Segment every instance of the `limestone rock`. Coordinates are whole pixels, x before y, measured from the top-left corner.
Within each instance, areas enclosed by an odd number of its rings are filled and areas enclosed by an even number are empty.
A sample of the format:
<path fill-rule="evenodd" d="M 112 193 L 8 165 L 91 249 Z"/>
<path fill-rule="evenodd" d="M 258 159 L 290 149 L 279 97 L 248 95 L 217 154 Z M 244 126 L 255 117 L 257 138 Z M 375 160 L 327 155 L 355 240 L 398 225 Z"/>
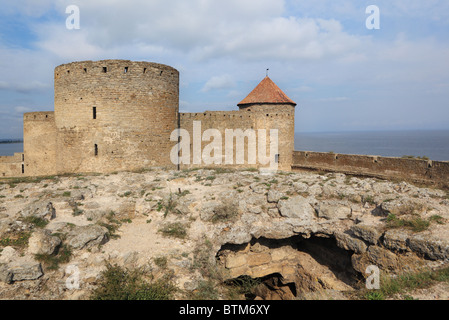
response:
<path fill-rule="evenodd" d="M 11 265 L 9 266 L 9 270 L 12 274 L 12 281 L 14 281 L 35 280 L 39 278 L 44 274 L 40 263 L 29 262 L 25 262 L 23 263 Z"/>
<path fill-rule="evenodd" d="M 318 205 L 317 211 L 318 213 L 318 217 L 324 218 L 329 220 L 336 219 L 346 219 L 350 216 L 352 211 L 350 207 L 341 204 L 336 201 L 328 201 L 330 202 L 325 202 Z"/>
<path fill-rule="evenodd" d="M 334 235 L 338 246 L 343 249 L 348 250 L 354 251 L 356 253 L 362 253 L 366 251 L 367 247 L 365 243 L 363 241 L 353 237 L 350 235 L 343 232 L 335 232 Z"/>
<path fill-rule="evenodd" d="M 270 203 L 277 203 L 283 195 L 282 193 L 274 189 L 270 189 L 268 192 L 267 197 L 267 201 Z"/>
<path fill-rule="evenodd" d="M 104 227 L 98 225 L 92 224 L 85 226 L 80 226 L 76 227 L 68 233 L 67 238 L 67 244 L 76 249 L 81 249 L 95 246 L 100 245 L 106 243 L 109 239 L 108 230 Z"/>
<path fill-rule="evenodd" d="M 0 264 L 0 281 L 2 282 L 9 283 L 7 284 L 12 283 L 13 279 L 13 274 L 9 268 L 6 264 Z"/>
<path fill-rule="evenodd" d="M 13 247 L 9 246 L 8 246 L 4 248 L 3 249 L 0 254 L 0 264 L 5 264 L 9 263 L 19 256 L 17 252 Z"/>
<path fill-rule="evenodd" d="M 292 185 L 296 192 L 306 192 L 309 187 L 306 183 L 300 182 L 294 182 Z"/>
<path fill-rule="evenodd" d="M 50 220 L 54 219 L 56 216 L 56 211 L 52 203 L 53 202 L 43 201 L 41 201 L 33 203 L 20 212 L 23 217 L 33 216 Z"/>
<path fill-rule="evenodd" d="M 381 235 L 374 227 L 362 224 L 358 224 L 351 227 L 351 231 L 355 234 L 354 235 L 370 243 L 371 244 L 377 244 L 379 239 Z"/>
<path fill-rule="evenodd" d="M 295 196 L 285 200 L 279 200 L 278 206 L 281 216 L 289 218 L 298 218 L 304 220 L 312 220 L 315 215 L 315 211 L 308 201 L 304 198 L 300 196 Z"/>
<path fill-rule="evenodd" d="M 424 255 L 428 257 L 429 259 L 434 260 L 442 260 L 449 259 L 449 245 L 446 241 L 435 239 L 429 239 L 422 235 L 416 235 L 409 238 L 408 243 L 409 248 L 413 251 Z"/>
<path fill-rule="evenodd" d="M 213 217 L 215 213 L 215 209 L 219 207 L 222 204 L 218 201 L 207 201 L 202 204 L 202 207 L 200 212 L 200 216 L 201 220 L 206 221 L 210 221 Z M 246 207 L 246 202 L 245 204 L 245 209 Z"/>
<path fill-rule="evenodd" d="M 31 254 L 44 254 L 49 255 L 54 254 L 56 250 L 61 244 L 61 240 L 55 236 L 51 236 L 51 232 L 49 230 L 45 230 L 37 229 L 32 235 L 29 240 L 28 247 L 28 252 Z"/>
<path fill-rule="evenodd" d="M 372 264 L 377 266 L 383 270 L 397 270 L 399 263 L 398 257 L 392 252 L 383 248 L 376 246 L 370 246 L 367 251 L 368 257 Z"/>
<path fill-rule="evenodd" d="M 397 251 L 405 251 L 409 250 L 407 243 L 408 237 L 409 239 L 409 234 L 407 231 L 401 230 L 389 230 L 384 233 L 382 242 L 385 247 L 392 250 Z"/>

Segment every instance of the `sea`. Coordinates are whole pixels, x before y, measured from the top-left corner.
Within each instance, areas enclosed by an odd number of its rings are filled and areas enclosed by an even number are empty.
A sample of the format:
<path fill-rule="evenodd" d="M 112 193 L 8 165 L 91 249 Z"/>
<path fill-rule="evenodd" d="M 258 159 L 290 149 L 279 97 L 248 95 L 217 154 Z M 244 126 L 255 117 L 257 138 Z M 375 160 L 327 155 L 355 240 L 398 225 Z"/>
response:
<path fill-rule="evenodd" d="M 331 152 L 345 154 L 368 155 L 373 155 L 389 157 L 401 157 L 405 156 L 426 157 L 435 161 L 449 161 L 449 130 L 431 130 L 427 131 L 382 131 L 360 132 L 332 132 L 310 133 L 295 133 L 295 150 L 304 151 Z"/>
<path fill-rule="evenodd" d="M 331 132 L 309 133 L 295 133 L 295 150 L 305 151 L 330 152 L 345 154 L 374 155 L 389 157 L 401 157 L 405 156 L 426 157 L 435 161 L 449 161 L 449 130 L 433 130 L 429 131 L 383 131 L 361 132 Z M 6 144 L 0 144 L 0 156 L 12 155 L 16 152 L 23 152 L 23 143 L 8 143 Z"/>
<path fill-rule="evenodd" d="M 0 143 L 0 156 L 11 156 L 15 154 L 13 153 L 19 153 L 23 152 L 23 142 L 19 142 L 21 143 Z"/>

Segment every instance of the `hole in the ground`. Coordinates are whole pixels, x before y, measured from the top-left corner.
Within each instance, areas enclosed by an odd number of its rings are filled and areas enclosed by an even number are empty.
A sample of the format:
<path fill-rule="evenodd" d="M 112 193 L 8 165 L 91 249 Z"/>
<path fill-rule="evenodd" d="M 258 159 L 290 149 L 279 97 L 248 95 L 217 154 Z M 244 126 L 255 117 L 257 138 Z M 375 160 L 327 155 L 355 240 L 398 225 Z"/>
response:
<path fill-rule="evenodd" d="M 248 243 L 239 245 L 225 244 L 217 254 L 217 260 L 228 272 L 227 284 L 232 286 L 247 299 L 264 299 L 268 300 L 283 299 L 297 299 L 311 293 L 322 293 L 327 290 L 338 291 L 345 291 L 352 290 L 360 280 L 360 274 L 353 269 L 351 259 L 353 252 L 347 251 L 338 247 L 334 238 L 330 238 L 315 236 L 306 239 L 300 236 L 296 236 L 286 239 L 276 240 L 263 238 L 253 239 Z"/>

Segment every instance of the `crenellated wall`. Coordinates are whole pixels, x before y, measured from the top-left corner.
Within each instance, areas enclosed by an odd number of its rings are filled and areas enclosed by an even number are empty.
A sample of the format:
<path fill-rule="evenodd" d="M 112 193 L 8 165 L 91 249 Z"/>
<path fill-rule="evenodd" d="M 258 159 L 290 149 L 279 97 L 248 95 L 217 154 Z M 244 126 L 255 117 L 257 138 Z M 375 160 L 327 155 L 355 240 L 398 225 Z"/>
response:
<path fill-rule="evenodd" d="M 265 133 L 266 141 L 266 150 L 262 154 L 268 156 L 275 156 L 270 153 L 270 129 L 274 129 L 278 131 L 278 167 L 282 170 L 290 170 L 291 162 L 291 153 L 293 149 L 294 114 L 289 113 L 263 112 L 249 112 L 248 111 L 207 111 L 203 113 L 180 113 L 180 128 L 187 130 L 191 140 L 190 156 L 191 155 L 190 165 L 181 166 L 181 168 L 190 167 L 197 167 L 205 164 L 194 163 L 194 151 L 193 134 L 194 122 L 200 123 L 201 137 L 207 129 L 216 129 L 220 132 L 222 140 L 221 141 L 222 157 L 221 161 L 217 166 L 223 166 L 247 168 L 251 167 L 262 168 L 270 166 L 259 163 L 258 153 L 259 129 L 266 129 Z M 239 164 L 237 160 L 237 149 L 236 151 L 237 140 L 233 138 L 232 150 L 226 150 L 226 129 L 235 131 L 240 128 L 244 134 L 248 128 L 255 133 L 255 139 L 250 139 L 246 136 L 244 140 L 244 164 Z M 250 147 L 254 147 L 256 151 L 257 156 L 255 164 L 249 163 L 248 158 L 248 151 Z M 227 152 L 233 156 L 232 165 L 226 165 L 226 160 L 225 156 Z M 201 141 L 201 150 L 212 142 L 212 140 Z M 248 145 L 252 141 L 256 141 L 255 145 Z"/>
<path fill-rule="evenodd" d="M 24 176 L 23 170 L 24 168 L 24 153 L 14 153 L 14 155 L 12 156 L 0 156 L 0 178 L 3 177 L 15 177 Z"/>
<path fill-rule="evenodd" d="M 25 113 L 23 121 L 24 139 L 24 175 L 29 176 L 39 176 L 52 175 L 56 173 L 57 137 L 57 132 L 55 124 L 55 113 L 50 111 L 48 112 L 37 112 Z"/>
<path fill-rule="evenodd" d="M 449 162 L 404 158 L 386 157 L 366 155 L 355 155 L 315 152 L 303 151 L 293 151 L 293 159 L 292 170 L 316 170 L 336 172 L 359 175 L 376 177 L 389 179 L 394 178 L 404 180 L 423 182 L 430 182 L 440 184 L 449 184 Z"/>

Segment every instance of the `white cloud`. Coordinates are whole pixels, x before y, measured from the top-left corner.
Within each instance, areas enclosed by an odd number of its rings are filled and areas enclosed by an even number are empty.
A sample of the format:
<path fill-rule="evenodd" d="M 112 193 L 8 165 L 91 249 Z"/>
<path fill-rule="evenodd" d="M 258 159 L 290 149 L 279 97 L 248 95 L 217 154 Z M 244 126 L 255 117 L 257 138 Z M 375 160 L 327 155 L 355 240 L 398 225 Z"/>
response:
<path fill-rule="evenodd" d="M 236 84 L 231 76 L 227 74 L 219 76 L 214 76 L 208 80 L 204 86 L 201 90 L 203 92 L 207 92 L 212 90 L 216 90 L 229 89 L 235 87 Z"/>
<path fill-rule="evenodd" d="M 15 112 L 19 114 L 21 114 L 33 111 L 32 109 L 28 107 L 18 106 L 14 108 Z"/>
<path fill-rule="evenodd" d="M 323 102 L 341 102 L 350 100 L 350 98 L 346 97 L 331 97 L 329 98 L 324 98 L 318 99 L 318 101 Z"/>

